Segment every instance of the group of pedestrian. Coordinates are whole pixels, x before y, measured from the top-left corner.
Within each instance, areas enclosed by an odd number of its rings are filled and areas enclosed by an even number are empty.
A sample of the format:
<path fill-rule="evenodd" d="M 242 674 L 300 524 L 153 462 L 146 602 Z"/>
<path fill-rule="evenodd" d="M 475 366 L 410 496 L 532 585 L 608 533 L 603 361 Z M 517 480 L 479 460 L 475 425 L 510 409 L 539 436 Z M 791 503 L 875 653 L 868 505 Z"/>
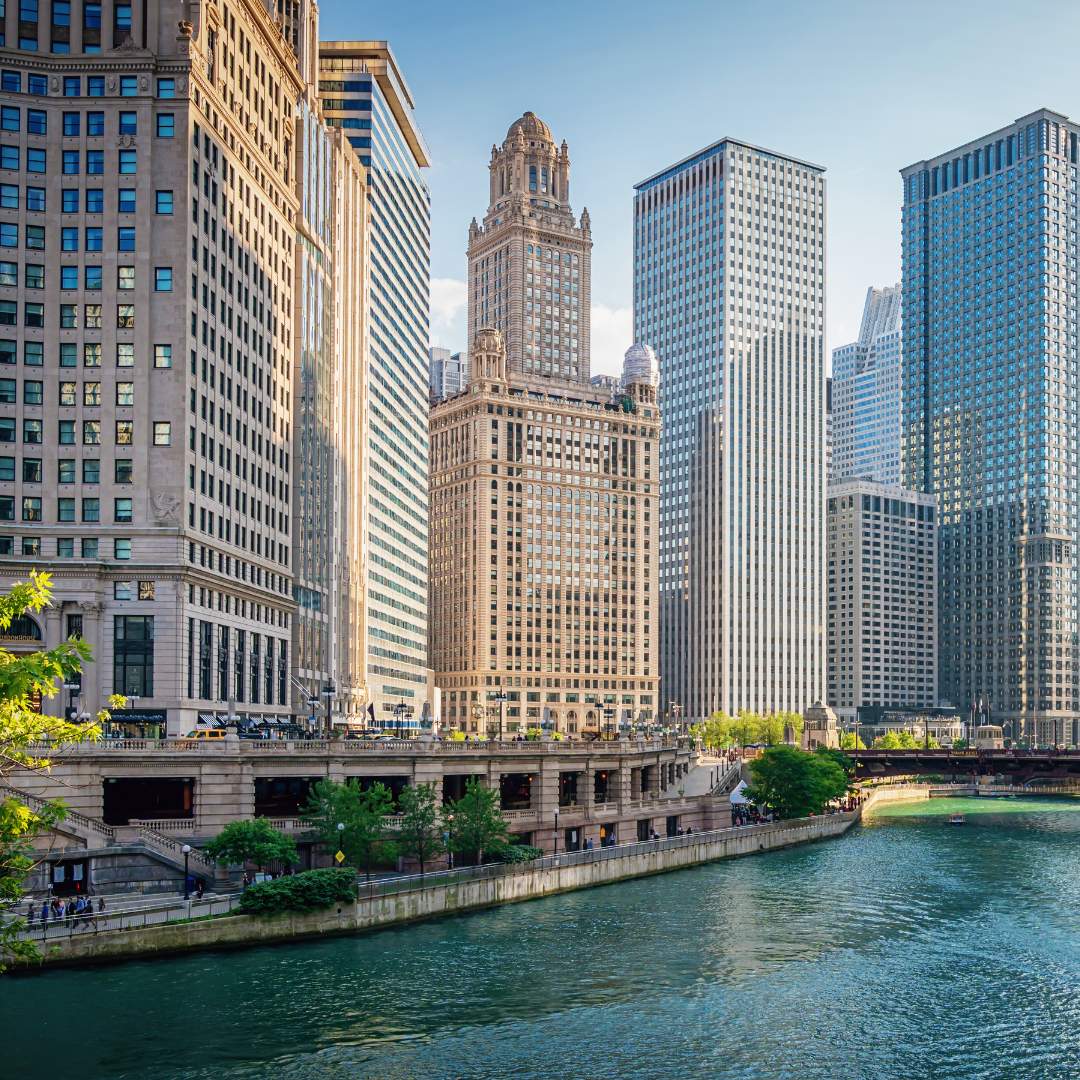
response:
<path fill-rule="evenodd" d="M 96 910 L 92 898 L 81 896 L 66 900 L 61 897 L 53 897 L 51 901 L 43 898 L 39 908 L 36 900 L 30 900 L 28 906 L 27 925 L 32 927 L 37 919 L 45 928 L 49 922 L 75 924 L 82 921 L 85 926 L 97 928 L 99 917 L 103 917 L 105 910 L 104 898 L 99 897 Z"/>

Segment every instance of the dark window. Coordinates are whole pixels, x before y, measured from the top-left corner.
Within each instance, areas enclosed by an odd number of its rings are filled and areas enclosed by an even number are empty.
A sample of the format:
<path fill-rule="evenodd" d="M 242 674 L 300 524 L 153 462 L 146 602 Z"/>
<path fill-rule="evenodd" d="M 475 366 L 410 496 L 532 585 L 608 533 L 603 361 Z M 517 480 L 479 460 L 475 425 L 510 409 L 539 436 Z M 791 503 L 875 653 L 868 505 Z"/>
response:
<path fill-rule="evenodd" d="M 80 135 L 81 121 L 81 114 L 77 112 L 65 112 L 63 115 L 63 135 L 66 137 L 75 137 Z"/>
<path fill-rule="evenodd" d="M 119 130 L 120 134 L 137 134 L 137 113 L 128 111 L 123 111 L 119 113 Z"/>
<path fill-rule="evenodd" d="M 28 109 L 27 114 L 27 129 L 29 133 L 43 135 L 47 133 L 47 113 L 42 110 Z"/>
<path fill-rule="evenodd" d="M 118 208 L 120 213 L 134 213 L 136 208 L 136 194 L 134 189 L 119 189 L 119 193 Z"/>
<path fill-rule="evenodd" d="M 87 112 L 87 135 L 91 137 L 98 137 L 104 135 L 104 112 Z"/>
<path fill-rule="evenodd" d="M 153 697 L 153 662 L 154 616 L 114 616 L 114 683 L 113 692 L 130 696 Z"/>

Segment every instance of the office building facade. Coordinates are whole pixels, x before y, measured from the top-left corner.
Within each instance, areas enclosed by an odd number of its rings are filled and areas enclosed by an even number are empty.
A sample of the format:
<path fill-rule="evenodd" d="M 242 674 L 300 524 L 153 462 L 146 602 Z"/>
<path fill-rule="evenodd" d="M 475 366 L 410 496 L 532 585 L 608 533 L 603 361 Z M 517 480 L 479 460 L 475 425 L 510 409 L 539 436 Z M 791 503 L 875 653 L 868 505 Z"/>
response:
<path fill-rule="evenodd" d="M 872 478 L 875 482 L 896 486 L 902 481 L 902 460 L 903 353 L 902 348 L 902 288 L 898 285 L 881 289 L 869 288 L 857 341 L 833 350 L 833 438 L 831 479 L 837 480 L 855 476 Z"/>
<path fill-rule="evenodd" d="M 854 723 L 860 706 L 914 709 L 936 706 L 936 590 L 937 575 L 936 528 L 936 497 L 854 477 L 829 484 L 827 504 L 827 667 L 828 703 L 845 723 Z"/>
<path fill-rule="evenodd" d="M 988 704 L 1008 735 L 1026 742 L 1075 741 L 1080 689 L 1077 684 L 1076 483 L 1076 222 L 1078 127 L 1060 114 L 1042 109 L 984 137 L 902 170 L 904 194 L 905 487 L 939 494 L 941 517 L 941 694 L 963 710 Z"/>
<path fill-rule="evenodd" d="M 653 348 L 659 361 L 664 428 L 661 459 L 660 588 L 663 675 L 666 695 L 691 722 L 715 711 L 803 709 L 824 697 L 823 524 L 825 472 L 824 329 L 825 186 L 822 168 L 727 138 L 635 186 L 635 335 Z"/>
<path fill-rule="evenodd" d="M 467 357 L 460 353 L 453 353 L 447 348 L 431 347 L 429 351 L 429 387 L 432 401 L 438 401 L 461 391 L 467 383 Z"/>

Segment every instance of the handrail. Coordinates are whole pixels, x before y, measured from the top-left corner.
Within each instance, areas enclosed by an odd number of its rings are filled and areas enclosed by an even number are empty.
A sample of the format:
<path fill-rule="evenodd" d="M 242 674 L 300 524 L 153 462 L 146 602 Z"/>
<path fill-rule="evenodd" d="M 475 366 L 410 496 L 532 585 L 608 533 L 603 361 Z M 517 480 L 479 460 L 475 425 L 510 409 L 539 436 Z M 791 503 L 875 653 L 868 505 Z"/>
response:
<path fill-rule="evenodd" d="M 63 822 L 59 823 L 57 827 L 59 831 L 63 831 L 63 824 L 68 822 L 77 825 L 87 831 L 93 831 L 106 838 L 115 838 L 116 834 L 115 828 L 97 820 L 85 816 L 78 812 L 67 809 Z M 31 810 L 39 810 L 51 804 L 49 800 L 28 793 L 7 785 L 0 785 L 0 794 L 19 799 Z"/>

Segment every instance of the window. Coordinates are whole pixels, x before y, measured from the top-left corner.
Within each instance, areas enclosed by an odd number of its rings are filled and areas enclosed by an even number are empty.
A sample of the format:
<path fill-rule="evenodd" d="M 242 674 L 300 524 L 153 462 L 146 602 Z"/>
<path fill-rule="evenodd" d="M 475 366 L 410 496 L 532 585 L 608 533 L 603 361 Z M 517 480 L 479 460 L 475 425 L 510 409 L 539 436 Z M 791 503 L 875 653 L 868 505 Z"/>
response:
<path fill-rule="evenodd" d="M 60 307 L 60 328 L 77 328 L 78 321 L 77 316 L 77 305 L 71 304 L 62 304 Z"/>
<path fill-rule="evenodd" d="M 77 385 L 75 381 L 61 381 L 59 385 L 59 403 L 61 407 L 74 407 L 77 403 L 76 399 Z"/>
<path fill-rule="evenodd" d="M 155 291 L 172 291 L 172 268 L 157 267 L 155 270 Z"/>
<path fill-rule="evenodd" d="M 116 405 L 120 407 L 131 407 L 134 403 L 134 386 L 133 382 L 118 382 L 116 385 Z"/>
<path fill-rule="evenodd" d="M 25 264 L 24 283 L 27 289 L 44 289 L 44 266 L 40 264 Z"/>
<path fill-rule="evenodd" d="M 156 132 L 158 137 L 168 138 L 172 138 L 175 132 L 174 121 L 174 114 L 158 114 L 156 118 Z"/>
<path fill-rule="evenodd" d="M 86 196 L 86 212 L 89 214 L 97 214 L 103 212 L 103 189 L 87 189 Z"/>
<path fill-rule="evenodd" d="M 101 383 L 97 381 L 88 381 L 83 383 L 83 405 L 86 407 L 99 407 L 101 403 Z"/>
<path fill-rule="evenodd" d="M 137 92 L 137 80 L 135 76 L 120 77 L 120 96 L 125 97 L 129 97 L 136 96 Z M 118 12 L 121 9 L 117 8 Z"/>
<path fill-rule="evenodd" d="M 130 696 L 154 697 L 153 671 L 154 649 L 154 616 L 114 615 L 114 679 L 113 692 Z"/>
<path fill-rule="evenodd" d="M 132 445 L 133 441 L 133 421 L 116 421 L 116 445 Z"/>
<path fill-rule="evenodd" d="M 11 223 L 0 223 L 0 247 L 18 247 L 18 225 Z"/>
<path fill-rule="evenodd" d="M 114 467 L 114 479 L 116 484 L 129 484 L 133 482 L 133 463 L 131 459 L 116 459 Z"/>
<path fill-rule="evenodd" d="M 122 368 L 130 368 L 134 366 L 134 345 L 131 343 L 118 343 L 117 348 L 117 367 Z"/>
<path fill-rule="evenodd" d="M 96 497 L 84 497 L 82 500 L 82 522 L 96 523 L 100 521 L 100 500 Z"/>
<path fill-rule="evenodd" d="M 128 539 L 118 539 L 114 541 L 114 558 L 118 560 L 129 560 L 131 557 L 131 541 Z"/>
<path fill-rule="evenodd" d="M 0 520 L 9 521 L 13 521 L 15 517 L 14 508 L 14 496 L 0 496 Z M 10 540 L 8 540 L 6 554 L 11 554 Z"/>
<path fill-rule="evenodd" d="M 21 73 L 16 71 L 4 71 L 0 77 L 0 90 L 7 92 L 21 93 Z"/>
<path fill-rule="evenodd" d="M 0 108 L 0 130 L 18 132 L 20 129 L 20 122 L 21 110 L 17 107 L 4 106 Z"/>
<path fill-rule="evenodd" d="M 116 498 L 114 501 L 114 521 L 118 523 L 132 523 L 132 504 L 133 500 L 130 498 Z"/>
<path fill-rule="evenodd" d="M 160 78 L 157 83 L 157 97 L 171 99 L 175 97 L 175 80 L 171 78 Z"/>
<path fill-rule="evenodd" d="M 19 207 L 19 187 L 16 185 L 0 185 L 0 208 L 11 209 L 17 210 Z"/>
<path fill-rule="evenodd" d="M 34 212 L 44 212 L 46 208 L 45 201 L 45 189 L 37 187 L 27 187 L 26 192 L 26 202 L 27 210 Z"/>
<path fill-rule="evenodd" d="M 78 137 L 80 134 L 81 122 L 81 114 L 78 112 L 65 112 L 62 119 L 63 125 L 63 135 L 66 137 Z"/>
<path fill-rule="evenodd" d="M 0 301 L 0 325 L 17 325 L 17 304 L 13 301 Z"/>
<path fill-rule="evenodd" d="M 84 343 L 84 367 L 91 368 L 97 368 L 101 366 L 101 348 L 100 343 Z M 94 305 L 88 305 L 86 310 L 88 312 Z M 87 319 L 91 318 L 88 313 Z"/>
<path fill-rule="evenodd" d="M 79 189 L 64 189 L 62 192 L 62 212 L 66 214 L 79 212 Z"/>
<path fill-rule="evenodd" d="M 136 174 L 136 150 L 121 150 L 118 152 L 119 160 L 119 173 L 123 175 Z"/>
<path fill-rule="evenodd" d="M 69 367 L 73 368 L 77 366 L 76 357 L 76 351 L 77 347 L 75 343 L 61 343 L 60 348 L 60 367 Z"/>
<path fill-rule="evenodd" d="M 24 304 L 24 325 L 28 327 L 43 327 L 44 323 L 44 304 L 28 302 Z"/>
<path fill-rule="evenodd" d="M 101 290 L 102 286 L 102 268 L 99 266 L 86 266 L 84 272 L 85 290 Z"/>
<path fill-rule="evenodd" d="M 104 77 L 88 77 L 87 82 L 87 96 L 92 97 L 104 97 Z M 97 8 L 100 17 L 100 5 L 91 5 L 89 4 L 85 6 L 85 10 L 88 14 L 93 8 Z M 99 48 L 94 51 L 101 51 Z"/>
<path fill-rule="evenodd" d="M 59 420 L 59 445 L 75 445 L 75 420 Z"/>
<path fill-rule="evenodd" d="M 63 266 L 61 269 L 61 290 L 77 290 L 79 286 L 78 281 L 78 266 Z M 74 242 L 77 248 L 77 234 L 78 230 L 71 230 L 76 234 Z"/>
<path fill-rule="evenodd" d="M 119 113 L 119 130 L 120 134 L 137 134 L 137 116 L 136 112 L 124 111 Z"/>
<path fill-rule="evenodd" d="M 23 444 L 40 445 L 42 442 L 42 433 L 43 421 L 39 419 L 24 418 L 23 423 Z"/>
<path fill-rule="evenodd" d="M 154 364 L 155 368 L 171 368 L 172 364 L 171 344 L 155 344 L 154 349 Z"/>
<path fill-rule="evenodd" d="M 15 404 L 17 401 L 17 384 L 15 379 L 0 379 L 0 403 L 6 403 Z"/>
<path fill-rule="evenodd" d="M 118 227 L 117 250 L 122 252 L 135 251 L 135 229 L 132 227 Z"/>
<path fill-rule="evenodd" d="M 40 556 L 40 538 L 36 537 L 23 537 L 21 540 L 21 553 L 25 556 Z"/>
<path fill-rule="evenodd" d="M 134 213 L 136 209 L 136 198 L 135 189 L 119 189 L 119 199 L 118 208 L 120 213 Z"/>
<path fill-rule="evenodd" d="M 17 285 L 18 264 L 13 262 L 0 262 L 0 285 L 13 286 Z"/>
<path fill-rule="evenodd" d="M 39 522 L 42 520 L 41 513 L 41 498 L 34 496 L 24 496 L 22 499 L 22 520 L 25 522 Z"/>
<path fill-rule="evenodd" d="M 16 362 L 16 341 L 0 340 L 0 364 L 9 364 L 14 365 Z"/>
<path fill-rule="evenodd" d="M 82 465 L 82 482 L 85 484 L 98 484 L 100 481 L 100 459 L 84 459 Z"/>
<path fill-rule="evenodd" d="M 130 266 L 122 266 L 118 268 L 118 289 L 122 291 L 130 291 L 135 289 L 135 268 Z"/>
<path fill-rule="evenodd" d="M 47 134 L 47 114 L 44 110 L 27 109 L 27 131 L 31 134 L 38 134 L 43 135 Z"/>
<path fill-rule="evenodd" d="M 26 225 L 26 248 L 34 250 L 44 250 L 45 244 L 45 226 Z"/>
<path fill-rule="evenodd" d="M 57 538 L 57 558 L 74 558 L 74 538 Z M 72 518 L 69 520 L 73 520 L 74 510 L 72 506 Z"/>
<path fill-rule="evenodd" d="M 86 229 L 85 238 L 85 250 L 90 251 L 103 251 L 103 230 L 99 227 L 90 227 Z"/>
<path fill-rule="evenodd" d="M 130 329 L 134 328 L 135 314 L 135 307 L 131 304 L 120 304 L 117 308 L 117 328 Z"/>
<path fill-rule="evenodd" d="M 15 442 L 15 422 L 14 418 L 0 418 L 0 442 Z"/>
<path fill-rule="evenodd" d="M 100 445 L 100 421 L 94 420 L 92 421 L 88 420 L 83 422 L 83 445 Z"/>
<path fill-rule="evenodd" d="M 16 171 L 20 169 L 19 160 L 19 147 L 14 145 L 6 144 L 0 147 L 0 169 Z"/>
<path fill-rule="evenodd" d="M 39 380 L 24 380 L 24 404 L 39 405 L 43 404 L 43 382 Z"/>
<path fill-rule="evenodd" d="M 100 137 L 104 135 L 104 112 L 92 111 L 87 113 L 87 135 L 90 137 Z"/>
<path fill-rule="evenodd" d="M 114 600 L 123 601 L 129 601 L 131 598 L 131 583 L 128 581 L 114 581 L 113 585 L 114 589 Z"/>
<path fill-rule="evenodd" d="M 63 92 L 65 97 L 77 97 L 81 96 L 81 77 L 77 76 L 69 76 L 64 78 L 63 85 L 64 89 Z"/>
<path fill-rule="evenodd" d="M 28 341 L 24 343 L 24 365 L 28 366 L 39 367 L 43 366 L 43 353 L 44 347 L 42 342 L 32 342 Z"/>
<path fill-rule="evenodd" d="M 22 478 L 24 483 L 42 483 L 42 460 L 38 458 L 24 458 L 23 463 L 23 476 Z"/>
<path fill-rule="evenodd" d="M 15 478 L 15 457 L 0 457 L 0 482 L 14 482 Z"/>
<path fill-rule="evenodd" d="M 58 482 L 61 484 L 74 484 L 76 479 L 75 459 L 59 459 L 58 464 Z"/>
<path fill-rule="evenodd" d="M 154 422 L 153 428 L 154 446 L 167 446 L 171 445 L 171 422 Z"/>
<path fill-rule="evenodd" d="M 173 214 L 173 191 L 168 191 L 160 190 L 156 192 L 156 214 Z"/>
<path fill-rule="evenodd" d="M 153 601 L 155 598 L 155 582 L 151 581 L 138 581 L 138 599 L 141 601 Z"/>
<path fill-rule="evenodd" d="M 44 174 L 46 171 L 46 151 L 43 149 L 27 148 L 27 172 Z"/>
<path fill-rule="evenodd" d="M 92 558 L 96 559 L 98 556 L 98 540 L 95 538 L 85 538 L 81 540 L 81 556 L 85 559 Z"/>
<path fill-rule="evenodd" d="M 91 150 L 87 152 L 87 174 L 94 175 L 99 175 L 104 173 L 104 152 L 97 150 Z"/>

